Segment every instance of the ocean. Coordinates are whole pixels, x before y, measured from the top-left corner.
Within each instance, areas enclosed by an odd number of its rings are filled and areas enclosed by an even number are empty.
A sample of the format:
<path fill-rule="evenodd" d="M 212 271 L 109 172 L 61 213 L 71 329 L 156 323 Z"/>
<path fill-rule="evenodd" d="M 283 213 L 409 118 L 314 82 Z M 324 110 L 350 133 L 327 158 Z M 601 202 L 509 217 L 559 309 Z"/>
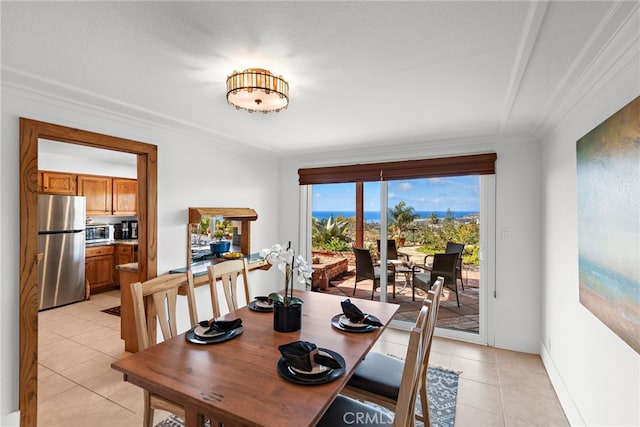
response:
<path fill-rule="evenodd" d="M 341 216 L 345 218 L 355 217 L 355 211 L 313 211 L 312 216 L 319 220 L 328 219 L 331 214 L 333 214 L 334 218 Z M 380 223 L 380 211 L 364 211 L 364 221 L 368 223 Z M 447 211 L 414 211 L 423 219 L 427 219 L 434 212 L 439 219 L 445 218 Z M 471 215 L 479 215 L 479 213 L 474 211 L 456 211 L 452 212 L 455 218 L 463 217 Z"/>

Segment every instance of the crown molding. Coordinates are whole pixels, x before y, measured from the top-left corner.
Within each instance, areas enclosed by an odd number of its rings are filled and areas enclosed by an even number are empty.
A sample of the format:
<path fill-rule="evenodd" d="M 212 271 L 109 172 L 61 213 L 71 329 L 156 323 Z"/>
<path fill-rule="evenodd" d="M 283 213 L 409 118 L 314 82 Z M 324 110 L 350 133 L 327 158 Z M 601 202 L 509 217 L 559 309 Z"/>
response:
<path fill-rule="evenodd" d="M 214 131 L 209 129 L 150 110 L 126 103 L 38 76 L 10 67 L 1 67 L 3 103 L 6 95 L 11 95 L 36 102 L 46 102 L 62 108 L 87 112 L 93 115 L 119 122 L 124 123 L 135 128 L 140 128 L 156 132 L 160 131 L 169 132 L 192 139 L 204 144 L 218 144 L 224 146 L 225 151 L 236 154 L 258 158 L 266 158 L 277 159 L 277 153 L 245 143 L 232 136 Z M 54 117 L 38 118 L 48 121 L 59 121 Z M 70 125 L 78 127 L 78 123 Z"/>
<path fill-rule="evenodd" d="M 640 22 L 640 2 L 616 2 L 611 4 L 609 11 L 598 26 L 594 30 L 590 39 L 558 84 L 556 89 L 541 111 L 535 133 L 542 140 L 561 124 L 569 114 L 573 110 L 594 98 L 600 90 L 609 85 L 627 68 L 637 63 L 638 53 L 640 49 L 640 33 L 638 29 Z"/>

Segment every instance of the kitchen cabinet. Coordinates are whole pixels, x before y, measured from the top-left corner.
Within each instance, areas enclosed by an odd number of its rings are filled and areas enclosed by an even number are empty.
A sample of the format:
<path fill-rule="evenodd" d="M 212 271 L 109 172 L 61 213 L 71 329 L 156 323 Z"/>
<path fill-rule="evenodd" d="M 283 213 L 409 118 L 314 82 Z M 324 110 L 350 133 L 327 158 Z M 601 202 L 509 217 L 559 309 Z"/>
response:
<path fill-rule="evenodd" d="M 38 176 L 39 182 L 39 188 L 40 192 L 45 194 L 66 195 L 76 195 L 76 184 L 77 176 L 74 174 L 62 172 L 57 172 L 41 171 Z"/>
<path fill-rule="evenodd" d="M 114 268 L 119 265 L 132 263 L 137 261 L 137 245 L 131 244 L 120 244 L 116 243 L 115 248 L 115 255 L 114 253 L 115 262 Z M 117 271 L 115 272 L 116 278 L 116 282 L 120 285 L 119 275 Z"/>
<path fill-rule="evenodd" d="M 84 175 L 78 175 L 78 195 L 86 196 L 86 215 L 112 215 L 112 177 Z"/>
<path fill-rule="evenodd" d="M 89 283 L 91 294 L 114 286 L 115 282 L 115 263 L 114 254 L 115 250 L 114 245 L 102 245 L 104 246 L 87 247 L 85 253 L 85 271 L 86 279 Z"/>
<path fill-rule="evenodd" d="M 113 178 L 112 184 L 113 190 L 113 215 L 137 215 L 137 180 L 133 179 L 117 178 Z"/>

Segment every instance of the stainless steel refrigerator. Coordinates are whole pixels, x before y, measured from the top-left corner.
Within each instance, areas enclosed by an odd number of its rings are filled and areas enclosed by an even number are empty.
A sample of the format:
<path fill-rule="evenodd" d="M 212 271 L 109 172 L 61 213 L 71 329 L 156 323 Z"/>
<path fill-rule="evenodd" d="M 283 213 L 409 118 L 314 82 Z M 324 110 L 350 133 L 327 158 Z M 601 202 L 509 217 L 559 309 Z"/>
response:
<path fill-rule="evenodd" d="M 39 274 L 38 278 L 39 310 L 60 306 L 85 299 L 85 197 L 75 196 L 45 195 L 39 195 L 38 206 L 39 210 L 38 239 L 39 250 L 42 254 L 42 258 L 39 264 Z"/>

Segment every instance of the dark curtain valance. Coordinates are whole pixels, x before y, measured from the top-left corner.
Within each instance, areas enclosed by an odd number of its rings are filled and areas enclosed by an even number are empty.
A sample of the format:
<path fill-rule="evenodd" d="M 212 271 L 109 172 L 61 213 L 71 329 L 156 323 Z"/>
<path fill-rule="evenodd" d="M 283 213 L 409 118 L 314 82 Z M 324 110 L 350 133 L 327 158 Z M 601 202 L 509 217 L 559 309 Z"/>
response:
<path fill-rule="evenodd" d="M 305 185 L 356 182 L 368 182 L 372 181 L 428 178 L 452 176 L 495 174 L 495 167 L 496 153 L 483 154 L 440 158 L 401 161 L 393 162 L 347 165 L 328 167 L 306 168 L 299 169 L 299 185 Z"/>

